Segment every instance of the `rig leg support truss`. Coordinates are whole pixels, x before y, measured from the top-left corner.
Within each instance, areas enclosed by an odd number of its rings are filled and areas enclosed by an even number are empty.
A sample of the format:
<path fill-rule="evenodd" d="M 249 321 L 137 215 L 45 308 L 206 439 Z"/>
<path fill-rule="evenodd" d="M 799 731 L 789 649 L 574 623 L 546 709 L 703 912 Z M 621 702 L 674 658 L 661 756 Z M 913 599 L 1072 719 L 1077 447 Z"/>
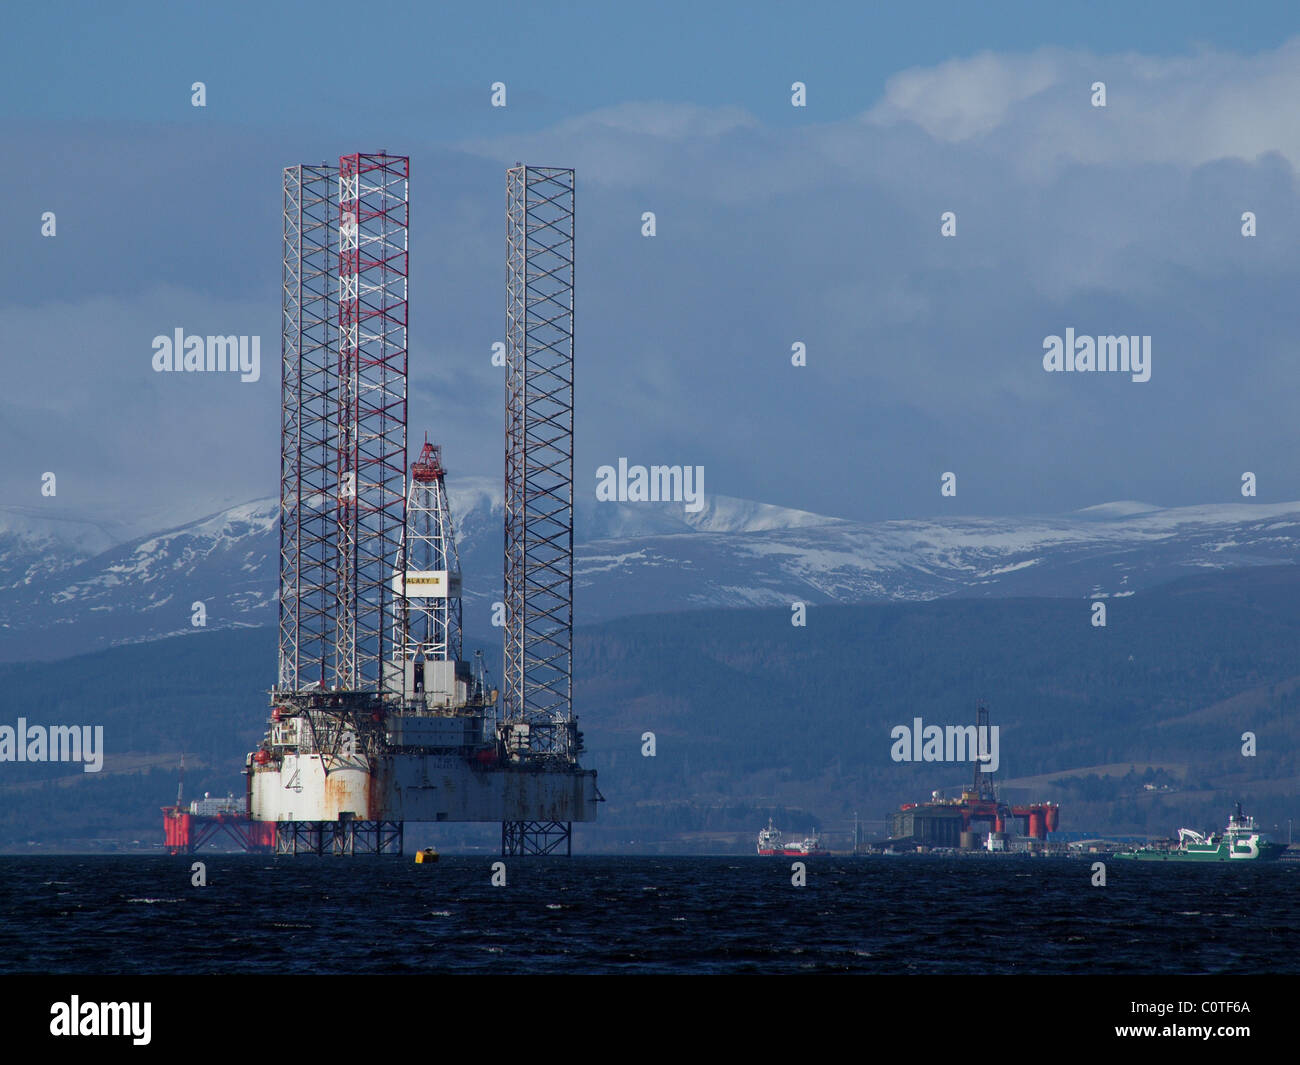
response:
<path fill-rule="evenodd" d="M 507 263 L 505 561 L 504 721 L 516 730 L 512 747 L 526 757 L 565 761 L 576 755 L 572 719 L 574 228 L 574 172 L 570 169 L 516 166 L 507 171 Z"/>
<path fill-rule="evenodd" d="M 403 821 L 375 821 L 341 820 L 337 821 L 284 821 L 276 823 L 274 853 L 282 855 L 306 854 L 348 856 L 368 854 L 377 855 L 401 855 L 403 851 Z"/>
<path fill-rule="evenodd" d="M 403 609 L 391 587 L 393 572 L 405 570 L 401 555 L 406 513 L 408 266 L 408 158 L 395 156 L 356 154 L 340 157 L 338 180 L 338 299 L 337 438 L 336 442 L 338 599 L 336 624 L 337 686 L 346 690 L 382 690 L 384 665 L 392 660 L 389 644 Z"/>
<path fill-rule="evenodd" d="M 335 472 L 337 308 L 334 277 L 337 251 L 337 166 L 297 166 L 283 170 L 282 359 L 279 608 L 279 689 L 297 691 L 314 683 L 324 685 L 334 672 L 333 645 L 337 573 L 335 501 L 337 494 Z"/>
<path fill-rule="evenodd" d="M 502 823 L 502 856 L 563 854 L 571 856 L 571 823 L 550 821 L 510 821 Z"/>
<path fill-rule="evenodd" d="M 339 165 L 293 166 L 283 172 L 281 484 L 279 594 L 279 691 L 298 692 L 317 686 L 350 691 L 382 689 L 392 632 L 402 610 L 391 584 L 395 565 L 400 573 L 406 499 L 408 271 L 408 158 L 378 153 L 340 156 Z"/>

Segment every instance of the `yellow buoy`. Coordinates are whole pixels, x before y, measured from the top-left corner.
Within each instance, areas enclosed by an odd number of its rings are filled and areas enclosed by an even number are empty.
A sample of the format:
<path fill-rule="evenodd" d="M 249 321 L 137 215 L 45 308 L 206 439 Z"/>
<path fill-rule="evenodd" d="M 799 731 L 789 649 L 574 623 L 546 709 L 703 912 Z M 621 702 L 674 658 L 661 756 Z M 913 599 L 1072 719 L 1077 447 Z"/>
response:
<path fill-rule="evenodd" d="M 417 852 L 415 860 L 417 864 L 432 863 L 438 861 L 439 855 L 435 848 L 430 847 Z"/>

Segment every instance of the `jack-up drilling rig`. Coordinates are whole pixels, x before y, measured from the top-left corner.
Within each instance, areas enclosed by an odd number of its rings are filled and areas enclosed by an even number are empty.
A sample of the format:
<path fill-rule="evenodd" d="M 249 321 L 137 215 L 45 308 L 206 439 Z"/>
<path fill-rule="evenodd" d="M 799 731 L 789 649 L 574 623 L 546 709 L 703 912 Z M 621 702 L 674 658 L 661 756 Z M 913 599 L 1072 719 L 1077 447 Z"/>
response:
<path fill-rule="evenodd" d="M 578 766 L 581 740 L 572 711 L 573 170 L 515 166 L 507 174 L 507 335 L 505 699 L 500 715 L 481 663 L 474 669 L 461 661 L 461 581 L 440 449 L 426 442 L 407 479 L 407 239 L 409 159 L 384 153 L 343 155 L 337 166 L 293 166 L 284 171 L 283 326 L 279 670 L 266 737 L 246 759 L 249 816 L 272 825 L 276 853 L 401 853 L 405 820 L 501 822 L 503 854 L 571 852 L 571 822 L 594 820 L 599 797 L 594 772 Z"/>

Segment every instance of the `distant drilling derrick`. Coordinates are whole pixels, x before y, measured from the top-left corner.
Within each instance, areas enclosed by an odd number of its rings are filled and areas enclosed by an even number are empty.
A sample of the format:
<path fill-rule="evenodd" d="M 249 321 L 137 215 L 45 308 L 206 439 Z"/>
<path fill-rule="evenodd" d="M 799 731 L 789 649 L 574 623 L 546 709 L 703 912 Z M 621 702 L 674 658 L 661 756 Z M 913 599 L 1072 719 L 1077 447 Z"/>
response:
<path fill-rule="evenodd" d="M 997 792 L 993 775 L 985 770 L 985 758 L 977 756 L 974 760 L 972 788 L 970 794 L 982 802 L 997 802 Z M 989 735 L 990 721 L 988 708 L 982 702 L 977 705 L 976 716 L 976 737 Z"/>
<path fill-rule="evenodd" d="M 580 739 L 572 715 L 572 170 L 510 170 L 511 231 L 507 459 L 507 716 L 501 724 L 480 654 L 472 667 L 461 660 L 461 576 L 440 448 L 426 441 L 407 478 L 408 158 L 360 153 L 341 156 L 338 165 L 294 166 L 284 171 L 279 666 L 266 737 L 246 761 L 249 817 L 267 825 L 279 853 L 401 853 L 404 821 L 497 821 L 506 853 L 569 852 L 571 822 L 595 819 L 595 773 L 577 766 Z"/>

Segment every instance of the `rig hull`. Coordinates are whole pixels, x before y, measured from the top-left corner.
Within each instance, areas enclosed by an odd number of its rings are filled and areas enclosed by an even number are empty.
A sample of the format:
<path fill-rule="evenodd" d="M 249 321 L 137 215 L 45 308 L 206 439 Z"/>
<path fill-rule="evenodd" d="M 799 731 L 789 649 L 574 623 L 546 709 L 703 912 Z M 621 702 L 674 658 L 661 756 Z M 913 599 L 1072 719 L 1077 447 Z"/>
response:
<path fill-rule="evenodd" d="M 507 764 L 488 765 L 457 755 L 388 752 L 368 761 L 355 759 L 326 771 L 324 755 L 286 755 L 282 766 L 254 766 L 249 773 L 249 809 L 253 818 L 260 821 L 337 821 L 347 814 L 359 820 L 428 821 L 490 821 L 525 820 L 579 822 L 595 821 L 598 798 L 595 770 L 522 768 Z"/>

